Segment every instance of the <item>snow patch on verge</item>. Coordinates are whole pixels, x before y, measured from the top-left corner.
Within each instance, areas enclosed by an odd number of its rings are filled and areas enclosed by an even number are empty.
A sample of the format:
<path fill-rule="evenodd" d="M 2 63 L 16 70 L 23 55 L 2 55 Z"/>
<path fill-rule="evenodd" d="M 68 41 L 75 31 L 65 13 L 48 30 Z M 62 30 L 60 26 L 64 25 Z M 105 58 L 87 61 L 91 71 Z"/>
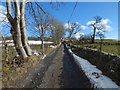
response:
<path fill-rule="evenodd" d="M 45 55 L 41 58 L 43 59 L 47 56 L 44 54 Z"/>
<path fill-rule="evenodd" d="M 51 45 L 48 47 L 52 48 L 56 48 L 56 46 Z"/>
<path fill-rule="evenodd" d="M 75 61 L 77 64 L 83 71 L 87 77 L 90 81 L 92 85 L 92 87 L 97 88 L 103 88 L 103 90 L 106 88 L 117 88 L 115 89 L 120 90 L 120 86 L 119 86 L 109 78 L 107 76 L 103 75 L 102 76 L 102 71 L 96 68 L 97 67 L 91 64 L 91 63 L 84 59 L 79 57 L 72 52 L 71 49 L 68 49 L 69 53 L 73 56 Z"/>
<path fill-rule="evenodd" d="M 41 55 L 36 51 L 38 50 L 32 50 L 33 54 L 37 56 Z"/>

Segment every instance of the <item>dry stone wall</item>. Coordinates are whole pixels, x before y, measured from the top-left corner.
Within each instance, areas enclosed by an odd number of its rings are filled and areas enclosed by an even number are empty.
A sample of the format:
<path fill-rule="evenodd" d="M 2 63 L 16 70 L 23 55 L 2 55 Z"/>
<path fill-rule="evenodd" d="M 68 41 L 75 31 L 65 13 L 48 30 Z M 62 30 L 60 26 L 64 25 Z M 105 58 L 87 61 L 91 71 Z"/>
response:
<path fill-rule="evenodd" d="M 99 50 L 93 50 L 89 48 L 83 47 L 85 48 L 81 47 L 71 46 L 72 51 L 77 55 L 85 59 L 86 59 L 94 65 L 96 65 L 103 73 L 104 74 L 109 77 L 119 85 L 120 85 L 120 56 L 113 55 L 108 53 L 97 51 Z"/>

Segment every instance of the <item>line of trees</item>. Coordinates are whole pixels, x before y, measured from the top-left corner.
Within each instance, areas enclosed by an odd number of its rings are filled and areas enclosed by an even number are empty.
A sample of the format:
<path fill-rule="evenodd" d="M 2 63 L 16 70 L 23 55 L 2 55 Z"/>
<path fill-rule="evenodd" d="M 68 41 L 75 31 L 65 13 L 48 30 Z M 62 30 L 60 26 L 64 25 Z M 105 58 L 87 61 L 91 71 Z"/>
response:
<path fill-rule="evenodd" d="M 96 32 L 97 29 L 99 29 L 97 26 L 97 24 L 101 22 L 102 18 L 99 16 L 95 16 L 97 17 L 93 17 L 95 18 L 95 22 L 93 23 L 91 23 L 91 25 L 93 28 L 93 32 L 92 39 L 91 43 L 94 44 L 95 40 Z"/>
<path fill-rule="evenodd" d="M 6 0 L 7 15 L 6 15 L 11 27 L 10 32 L 12 36 L 13 41 L 15 46 L 16 52 L 17 50 L 18 55 L 24 59 L 32 55 L 32 51 L 29 45 L 28 44 L 27 30 L 26 29 L 28 21 L 33 23 L 33 25 L 32 30 L 34 27 L 34 32 L 37 33 L 40 38 L 41 42 L 42 42 L 41 47 L 43 55 L 44 53 L 44 39 L 46 32 L 50 32 L 50 35 L 55 43 L 55 44 L 59 44 L 58 43 L 63 36 L 64 32 L 63 24 L 61 23 L 57 20 L 44 11 L 41 6 L 38 2 L 26 2 L 26 0 L 20 0 L 22 1 L 16 0 Z M 27 14 L 28 11 L 32 19 L 28 20 L 27 19 L 26 20 L 28 12 Z"/>
<path fill-rule="evenodd" d="M 53 25 L 49 28 L 51 28 L 51 37 L 50 35 L 52 42 L 54 42 L 55 45 L 60 43 L 61 39 L 64 37 L 65 31 L 63 23 L 59 22 L 57 19 L 53 18 L 52 18 L 51 22 L 52 21 L 51 25 Z"/>
<path fill-rule="evenodd" d="M 63 24 L 49 14 L 44 11 L 41 6 L 38 2 L 27 2 L 24 0 L 21 1 L 21 2 L 17 0 L 6 0 L 7 16 L 7 18 L 10 24 L 11 28 L 10 33 L 11 31 L 12 38 L 14 42 L 15 47 L 18 54 L 20 56 L 24 59 L 32 55 L 32 51 L 29 45 L 28 44 L 28 38 L 26 33 L 27 27 L 28 22 L 32 22 L 32 25 L 28 25 L 29 26 L 31 26 L 31 29 L 35 29 L 33 31 L 33 33 L 37 34 L 41 41 L 42 42 L 41 47 L 43 55 L 44 55 L 44 39 L 46 35 L 46 33 L 49 33 L 49 36 L 54 43 L 57 44 L 60 42 L 61 38 L 63 38 L 64 34 L 64 32 L 68 31 L 68 37 L 70 41 L 69 41 L 71 44 L 71 39 L 75 33 L 80 32 L 78 31 L 86 29 L 84 27 L 84 26 L 78 24 L 80 23 L 77 22 L 73 23 L 69 23 L 68 21 L 68 27 L 66 30 L 63 25 Z M 90 24 L 93 28 L 93 34 L 88 38 L 91 38 L 91 43 L 94 44 L 95 40 L 95 36 L 96 36 L 100 37 L 101 41 L 101 43 L 103 42 L 104 34 L 104 33 L 96 32 L 97 30 L 105 32 L 104 31 L 105 27 L 100 24 L 102 19 L 100 16 L 96 16 L 95 18 L 95 22 Z M 30 20 L 26 19 L 28 17 L 27 14 L 31 14 L 29 15 L 31 19 Z M 86 37 L 88 36 L 83 36 L 81 37 L 82 39 Z M 32 26 L 33 24 L 33 28 Z M 102 44 L 101 45 L 102 47 Z"/>
<path fill-rule="evenodd" d="M 82 30 L 86 29 L 77 23 L 73 23 L 67 22 L 69 23 L 65 25 L 66 27 L 66 31 L 68 31 L 68 37 L 67 38 L 69 39 L 69 43 L 70 45 L 71 41 L 74 37 L 72 36 L 75 36 L 76 32 L 77 34 L 78 32 L 80 37 L 79 38 L 78 42 L 79 40 L 82 44 L 85 43 L 94 44 L 95 42 L 95 37 L 99 37 L 101 42 L 100 43 L 100 50 L 101 52 L 102 48 L 103 41 L 105 37 L 105 34 L 108 30 L 109 32 L 110 26 L 107 25 L 108 21 L 109 20 L 104 21 L 104 19 L 99 16 L 96 16 L 94 17 L 95 21 L 90 21 L 88 26 L 92 27 L 93 31 L 93 33 L 91 34 L 86 35 L 82 35 L 80 36 L 80 33 L 79 31 Z"/>

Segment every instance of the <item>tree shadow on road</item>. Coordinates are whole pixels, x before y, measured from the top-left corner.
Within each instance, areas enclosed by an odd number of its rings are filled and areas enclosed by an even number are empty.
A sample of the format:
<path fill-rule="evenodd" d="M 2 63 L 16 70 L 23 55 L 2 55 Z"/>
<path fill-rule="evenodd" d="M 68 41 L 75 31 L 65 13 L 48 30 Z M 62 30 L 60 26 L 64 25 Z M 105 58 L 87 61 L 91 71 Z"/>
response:
<path fill-rule="evenodd" d="M 90 86 L 91 86 L 88 79 L 86 77 L 83 71 L 79 68 L 78 67 L 74 61 L 72 56 L 70 54 L 65 46 L 64 45 L 64 49 L 63 64 L 63 71 L 60 76 L 61 76 L 61 81 L 60 82 L 61 88 L 82 88 L 80 89 L 85 88 L 89 88 L 89 90 L 90 90 Z"/>

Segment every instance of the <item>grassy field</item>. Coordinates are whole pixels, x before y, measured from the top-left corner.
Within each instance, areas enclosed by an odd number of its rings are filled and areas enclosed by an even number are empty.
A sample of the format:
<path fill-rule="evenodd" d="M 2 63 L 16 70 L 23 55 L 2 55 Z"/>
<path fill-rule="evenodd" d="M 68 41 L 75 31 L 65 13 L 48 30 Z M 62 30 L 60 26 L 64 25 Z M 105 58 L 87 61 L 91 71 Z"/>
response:
<path fill-rule="evenodd" d="M 40 45 L 32 45 L 31 48 L 33 50 L 38 50 L 36 51 L 41 52 L 41 48 Z M 53 49 L 51 48 L 47 45 L 45 45 L 45 51 L 44 49 L 45 54 L 47 54 Z"/>
<path fill-rule="evenodd" d="M 109 39 L 104 39 L 104 42 L 115 43 L 119 42 L 117 40 Z M 100 39 L 95 39 L 95 42 L 100 42 Z"/>
<path fill-rule="evenodd" d="M 116 41 L 118 40 L 105 39 L 103 42 L 102 49 L 102 51 L 113 54 L 118 55 L 120 55 L 120 42 Z M 100 41 L 101 40 L 97 39 L 95 40 L 95 44 L 82 44 L 81 46 L 90 48 L 94 49 L 98 49 L 99 51 L 100 45 Z"/>
<path fill-rule="evenodd" d="M 119 51 L 120 45 L 103 45 L 102 47 L 102 51 L 113 54 L 120 55 Z M 94 49 L 98 49 L 99 51 L 100 46 L 97 44 L 87 44 L 83 46 Z"/>

